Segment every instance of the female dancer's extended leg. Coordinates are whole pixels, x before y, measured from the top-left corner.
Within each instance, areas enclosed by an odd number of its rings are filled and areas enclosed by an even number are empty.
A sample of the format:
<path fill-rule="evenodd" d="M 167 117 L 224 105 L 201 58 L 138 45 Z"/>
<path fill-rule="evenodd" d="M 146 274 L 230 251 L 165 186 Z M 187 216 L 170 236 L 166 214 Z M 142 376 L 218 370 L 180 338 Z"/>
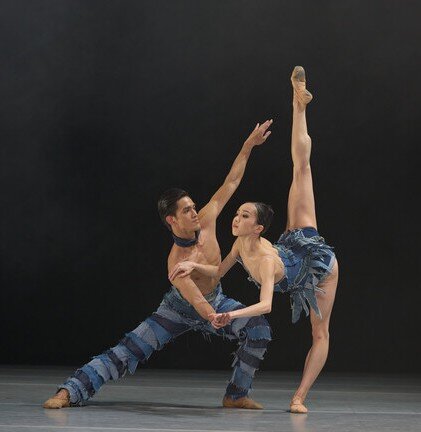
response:
<path fill-rule="evenodd" d="M 303 67 L 297 66 L 294 70 L 291 77 L 294 92 L 293 101 L 293 117 L 291 147 L 293 166 L 293 179 L 289 193 L 287 213 L 287 230 L 312 226 L 317 229 L 314 195 L 310 163 L 311 147 L 311 139 L 307 132 L 306 115 L 306 106 L 312 99 L 311 94 L 306 90 L 305 73 Z M 325 364 L 327 358 L 329 346 L 329 322 L 335 296 L 338 279 L 338 265 L 336 261 L 331 273 L 320 286 L 326 293 L 317 293 L 317 299 L 322 318 L 317 317 L 313 310 L 311 310 L 311 319 L 313 343 L 305 362 L 303 374 L 301 382 L 291 401 L 291 412 L 300 413 L 306 413 L 307 409 L 303 404 L 309 390 Z"/>

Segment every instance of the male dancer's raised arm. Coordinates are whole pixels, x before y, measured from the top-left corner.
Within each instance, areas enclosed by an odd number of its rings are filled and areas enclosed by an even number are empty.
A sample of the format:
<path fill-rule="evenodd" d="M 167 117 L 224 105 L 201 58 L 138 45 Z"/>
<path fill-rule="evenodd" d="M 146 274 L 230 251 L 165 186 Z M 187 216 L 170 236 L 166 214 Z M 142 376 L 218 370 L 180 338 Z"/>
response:
<path fill-rule="evenodd" d="M 171 227 L 172 232 L 178 237 L 190 239 L 200 230 L 200 237 L 198 241 L 199 248 L 192 251 L 187 251 L 191 248 L 173 248 L 168 259 L 168 272 L 178 263 L 187 259 L 198 263 L 219 265 L 221 260 L 219 247 L 216 237 L 216 219 L 241 182 L 249 157 L 254 146 L 263 144 L 271 133 L 268 129 L 274 120 L 267 120 L 262 125 L 258 124 L 244 143 L 231 168 L 223 184 L 211 198 L 207 205 L 197 213 L 193 201 L 188 197 L 183 198 L 185 202 L 180 201 L 179 206 L 180 217 L 167 216 L 166 221 Z M 196 311 L 203 319 L 208 320 L 210 315 L 215 313 L 214 309 L 205 298 L 205 295 L 213 290 L 220 278 L 205 276 L 196 272 L 196 274 L 175 278 L 171 281 L 189 303 L 194 307 Z M 186 229 L 187 225 L 180 220 L 185 214 L 190 215 L 191 221 L 199 220 L 198 227 L 192 231 Z"/>
<path fill-rule="evenodd" d="M 200 210 L 199 215 L 202 225 L 208 223 L 215 223 L 217 218 L 224 207 L 239 186 L 245 171 L 246 166 L 252 150 L 256 145 L 260 145 L 264 143 L 271 133 L 268 129 L 274 121 L 272 120 L 268 120 L 261 125 L 258 123 L 253 131 L 244 143 L 240 152 L 237 156 L 223 184 L 211 198 L 208 204 Z"/>

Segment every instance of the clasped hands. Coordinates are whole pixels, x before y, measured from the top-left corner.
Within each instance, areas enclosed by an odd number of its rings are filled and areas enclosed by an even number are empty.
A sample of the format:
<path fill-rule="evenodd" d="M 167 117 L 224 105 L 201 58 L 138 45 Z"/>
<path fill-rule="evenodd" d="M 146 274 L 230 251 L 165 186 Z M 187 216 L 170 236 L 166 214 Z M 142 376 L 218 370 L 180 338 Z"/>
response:
<path fill-rule="evenodd" d="M 231 317 L 229 312 L 225 313 L 212 313 L 208 315 L 209 321 L 210 321 L 212 326 L 216 329 L 220 329 L 220 328 L 224 327 L 230 323 L 232 318 Z"/>

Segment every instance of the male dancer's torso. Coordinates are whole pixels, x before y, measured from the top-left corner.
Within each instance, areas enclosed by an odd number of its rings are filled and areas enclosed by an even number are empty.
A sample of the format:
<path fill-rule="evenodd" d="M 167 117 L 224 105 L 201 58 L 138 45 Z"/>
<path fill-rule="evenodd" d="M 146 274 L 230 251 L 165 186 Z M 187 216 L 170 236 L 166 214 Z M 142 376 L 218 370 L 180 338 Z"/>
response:
<path fill-rule="evenodd" d="M 203 264 L 218 266 L 221 262 L 221 254 L 218 242 L 216 238 L 215 225 L 214 223 L 206 224 L 201 223 L 201 230 L 199 235 L 197 244 L 189 247 L 181 247 L 174 244 L 170 252 L 168 259 L 168 272 L 173 269 L 176 264 L 182 261 L 191 261 Z M 194 270 L 190 276 L 191 279 L 196 285 L 204 296 L 212 292 L 218 284 L 219 278 L 205 276 Z M 201 218 L 200 211 L 199 213 L 199 220 Z"/>

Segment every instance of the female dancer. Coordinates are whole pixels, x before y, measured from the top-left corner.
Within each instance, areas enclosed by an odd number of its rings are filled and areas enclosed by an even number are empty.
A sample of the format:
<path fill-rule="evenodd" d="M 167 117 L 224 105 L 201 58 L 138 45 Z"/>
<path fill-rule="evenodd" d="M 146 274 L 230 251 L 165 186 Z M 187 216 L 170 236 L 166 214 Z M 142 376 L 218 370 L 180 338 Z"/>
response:
<path fill-rule="evenodd" d="M 293 178 L 288 200 L 286 229 L 277 242 L 273 245 L 261 236 L 269 227 L 273 214 L 272 208 L 262 203 L 246 203 L 241 205 L 233 220 L 232 227 L 233 235 L 237 237 L 231 251 L 219 266 L 202 265 L 188 261 L 177 264 L 169 275 L 170 281 L 177 276 L 183 276 L 195 271 L 208 275 L 222 277 L 238 260 L 249 273 L 250 277 L 261 289 L 259 302 L 249 307 L 226 313 L 212 315 L 212 325 L 216 328 L 222 328 L 235 318 L 248 317 L 271 312 L 273 291 L 288 292 L 291 297 L 293 323 L 298 320 L 303 309 L 309 314 L 308 302 L 310 309 L 313 343 L 305 361 L 302 380 L 291 401 L 290 408 L 292 413 L 306 413 L 307 409 L 304 404 L 308 392 L 326 362 L 329 346 L 329 321 L 334 301 L 338 278 L 338 264 L 332 250 L 318 234 L 310 163 L 311 143 L 307 130 L 305 109 L 313 97 L 306 89 L 305 73 L 303 67 L 297 66 L 293 71 L 291 78 L 293 90 L 293 116 L 291 149 L 293 164 Z"/>

